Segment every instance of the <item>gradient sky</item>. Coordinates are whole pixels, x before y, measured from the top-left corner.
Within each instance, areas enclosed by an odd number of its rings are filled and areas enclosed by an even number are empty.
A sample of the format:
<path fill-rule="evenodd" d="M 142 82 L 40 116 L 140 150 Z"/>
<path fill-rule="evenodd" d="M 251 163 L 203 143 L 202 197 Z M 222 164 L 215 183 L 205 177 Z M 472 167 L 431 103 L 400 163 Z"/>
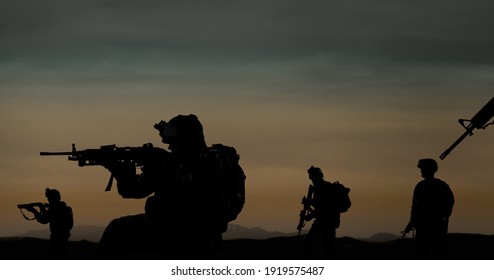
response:
<path fill-rule="evenodd" d="M 494 2 L 485 0 L 417 0 L 335 1 L 277 0 L 229 1 L 225 0 L 194 1 L 139 0 L 0 0 L 0 237 L 47 227 L 23 219 L 16 207 L 18 203 L 44 201 L 44 187 L 59 188 L 64 200 L 73 207 L 77 225 L 105 225 L 115 217 L 143 212 L 145 200 L 124 200 L 115 191 L 104 193 L 109 174 L 103 167 L 80 167 L 63 157 L 39 157 L 39 151 L 69 151 L 73 142 L 79 149 L 96 148 L 102 145 L 136 146 L 150 142 L 165 149 L 152 125 L 160 120 L 168 120 L 178 114 L 195 113 L 203 123 L 207 144 L 220 143 L 236 147 L 247 176 L 247 195 L 245 208 L 235 223 L 250 227 L 259 226 L 267 230 L 295 231 L 301 206 L 300 201 L 310 182 L 305 171 L 312 165 L 320 166 L 329 181 L 338 180 L 351 189 L 352 207 L 343 217 L 337 236 L 366 237 L 380 231 L 398 234 L 408 222 L 413 187 L 421 178 L 416 165 L 419 158 L 432 157 L 439 161 L 438 177 L 449 183 L 457 199 L 449 228 L 453 232 L 494 233 L 494 192 L 492 168 L 494 129 L 480 130 L 463 142 L 442 162 L 438 156 L 464 132 L 457 119 L 471 117 L 494 96 L 494 20 L 492 16 Z"/>

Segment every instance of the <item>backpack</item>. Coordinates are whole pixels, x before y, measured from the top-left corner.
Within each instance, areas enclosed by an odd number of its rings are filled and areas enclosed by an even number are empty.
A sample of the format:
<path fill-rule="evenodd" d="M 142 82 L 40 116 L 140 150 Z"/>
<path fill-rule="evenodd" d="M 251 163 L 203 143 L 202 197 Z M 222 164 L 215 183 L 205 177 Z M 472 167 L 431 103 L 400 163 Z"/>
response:
<path fill-rule="evenodd" d="M 63 225 L 66 230 L 70 230 L 72 229 L 74 224 L 73 213 L 72 208 L 69 206 L 67 205 L 62 208 L 63 210 L 62 216 L 63 218 Z"/>
<path fill-rule="evenodd" d="M 336 181 L 335 183 L 332 183 L 338 187 L 338 209 L 340 213 L 344 213 L 348 211 L 351 206 L 351 201 L 349 196 L 350 188 L 348 188 Z"/>
<path fill-rule="evenodd" d="M 421 181 L 417 186 L 414 192 L 413 204 L 412 209 L 414 217 L 423 220 L 434 220 L 448 218 L 452 212 L 454 204 L 454 196 L 448 184 L 441 180 L 436 178 L 433 179 Z"/>
<path fill-rule="evenodd" d="M 209 152 L 215 153 L 218 157 L 222 166 L 222 179 L 221 184 L 223 194 L 222 195 L 221 212 L 222 217 L 221 226 L 223 231 L 226 231 L 227 225 L 231 221 L 235 220 L 242 210 L 245 202 L 245 181 L 246 177 L 242 168 L 239 164 L 239 160 L 240 158 L 235 148 L 219 144 L 214 144 L 209 148 Z"/>
<path fill-rule="evenodd" d="M 57 231 L 70 231 L 73 227 L 74 222 L 72 208 L 62 201 L 55 205 L 49 209 L 50 213 L 50 229 L 53 229 Z"/>

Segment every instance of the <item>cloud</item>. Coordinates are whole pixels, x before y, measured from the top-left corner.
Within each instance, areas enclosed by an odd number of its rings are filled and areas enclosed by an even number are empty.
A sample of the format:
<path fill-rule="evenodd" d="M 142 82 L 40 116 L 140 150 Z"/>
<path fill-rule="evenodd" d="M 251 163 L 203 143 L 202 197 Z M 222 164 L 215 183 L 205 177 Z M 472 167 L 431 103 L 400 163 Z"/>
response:
<path fill-rule="evenodd" d="M 440 91 L 445 87 L 492 87 L 489 81 L 494 69 L 493 38 L 489 28 L 494 25 L 494 21 L 488 12 L 493 4 L 488 1 L 471 2 L 459 0 L 444 2 L 392 0 L 322 1 L 278 0 L 229 1 L 225 0 L 198 1 L 74 0 L 21 1 L 6 0 L 0 12 L 0 82 L 4 90 L 13 85 L 31 85 L 41 90 L 46 87 L 73 87 L 80 85 L 100 94 L 110 86 L 124 85 L 128 90 L 131 83 L 144 92 L 171 91 L 182 93 L 197 91 L 223 93 L 241 92 L 248 95 L 333 96 L 341 94 L 397 92 L 405 88 L 419 92 L 426 88 Z M 119 89 L 105 92 L 126 92 Z"/>
<path fill-rule="evenodd" d="M 157 49 L 240 49 L 249 48 L 277 53 L 329 51 L 387 57 L 394 59 L 431 61 L 449 60 L 471 62 L 492 61 L 490 50 L 493 44 L 490 27 L 494 21 L 488 12 L 493 4 L 488 1 L 448 1 L 447 5 L 443 2 L 382 0 L 370 2 L 362 0 L 354 1 L 301 1 L 297 0 L 239 1 L 214 0 L 210 1 L 160 1 L 110 0 L 102 1 L 52 0 L 48 1 L 7 1 L 1 14 L 2 37 L 8 41 L 13 52 L 24 43 L 36 42 L 38 46 L 53 49 L 56 53 L 59 48 L 71 47 L 80 48 L 125 48 L 127 52 Z"/>

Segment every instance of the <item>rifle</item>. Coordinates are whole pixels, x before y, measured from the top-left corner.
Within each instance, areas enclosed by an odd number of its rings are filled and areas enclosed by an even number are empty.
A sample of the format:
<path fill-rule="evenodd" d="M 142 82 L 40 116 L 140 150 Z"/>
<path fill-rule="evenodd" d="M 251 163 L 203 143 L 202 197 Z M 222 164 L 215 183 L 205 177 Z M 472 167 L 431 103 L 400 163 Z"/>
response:
<path fill-rule="evenodd" d="M 24 213 L 22 210 L 24 209 L 32 213 L 45 211 L 48 206 L 48 204 L 47 203 L 35 202 L 34 203 L 22 204 L 18 204 L 17 206 L 20 210 L 21 213 L 26 220 L 34 220 L 35 218 L 36 217 L 30 218 L 28 218 Z M 40 209 L 39 210 L 35 210 L 34 208 L 36 207 Z"/>
<path fill-rule="evenodd" d="M 69 161 L 77 161 L 80 167 L 89 166 L 94 166 L 98 165 L 102 166 L 106 166 L 111 163 L 117 162 L 133 164 L 137 167 L 141 167 L 146 163 L 163 161 L 168 159 L 171 155 L 171 153 L 163 149 L 155 147 L 150 142 L 140 147 L 117 147 L 115 144 L 102 146 L 98 149 L 87 149 L 78 151 L 75 146 L 75 144 L 72 144 L 72 152 L 40 152 L 40 156 L 67 155 Z M 111 175 L 105 191 L 110 191 L 113 183 L 114 176 L 112 173 Z"/>
<path fill-rule="evenodd" d="M 461 142 L 468 136 L 473 136 L 473 129 L 486 129 L 487 126 L 494 124 L 494 121 L 488 124 L 488 122 L 494 115 L 494 96 L 471 120 L 463 119 L 459 119 L 458 121 L 462 127 L 464 127 L 466 130 L 449 148 L 440 155 L 440 159 L 442 160 Z M 468 122 L 468 125 L 465 125 L 465 122 Z"/>
<path fill-rule="evenodd" d="M 305 225 L 306 221 L 311 219 L 311 215 L 314 210 L 312 206 L 313 195 L 314 191 L 314 186 L 310 185 L 308 189 L 308 194 L 302 198 L 302 200 L 301 204 L 303 204 L 303 208 L 300 212 L 299 217 L 299 222 L 297 228 L 299 237 L 301 233 L 301 232 Z"/>

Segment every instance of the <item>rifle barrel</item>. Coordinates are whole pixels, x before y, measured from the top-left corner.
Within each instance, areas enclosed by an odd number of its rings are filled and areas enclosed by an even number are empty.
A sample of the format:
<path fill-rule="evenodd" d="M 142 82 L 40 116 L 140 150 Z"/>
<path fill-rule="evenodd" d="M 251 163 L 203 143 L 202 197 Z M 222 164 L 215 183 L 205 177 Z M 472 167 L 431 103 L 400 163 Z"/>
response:
<path fill-rule="evenodd" d="M 57 155 L 71 155 L 74 153 L 70 152 L 40 152 L 40 156 L 44 156 Z"/>
<path fill-rule="evenodd" d="M 452 150 L 468 136 L 471 135 L 473 128 L 473 126 L 472 126 L 457 139 L 449 148 L 440 155 L 440 159 L 443 160 Z"/>

